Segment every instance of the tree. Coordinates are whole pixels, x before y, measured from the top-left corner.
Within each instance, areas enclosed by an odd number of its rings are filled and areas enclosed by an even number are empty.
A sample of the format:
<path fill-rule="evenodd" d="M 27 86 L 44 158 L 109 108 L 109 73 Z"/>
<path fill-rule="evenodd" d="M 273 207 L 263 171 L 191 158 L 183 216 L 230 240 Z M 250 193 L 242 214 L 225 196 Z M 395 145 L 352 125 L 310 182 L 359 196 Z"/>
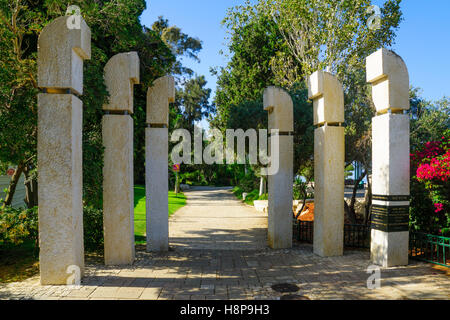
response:
<path fill-rule="evenodd" d="M 207 82 L 204 76 L 200 76 L 196 75 L 195 77 L 185 80 L 180 87 L 176 89 L 176 93 L 175 102 L 172 107 L 172 113 L 179 115 L 171 120 L 170 131 L 181 128 L 188 130 L 192 139 L 194 136 L 194 130 L 196 123 L 210 116 L 215 110 L 215 106 L 209 102 L 212 89 L 206 88 Z M 219 165 L 195 164 L 184 164 L 181 177 L 182 179 L 191 176 L 197 176 L 196 183 L 216 183 L 226 175 L 226 170 L 222 170 Z M 209 141 L 203 141 L 203 146 L 207 145 Z M 176 144 L 170 144 L 170 150 Z M 191 157 L 195 151 L 191 150 Z"/>
<path fill-rule="evenodd" d="M 35 43 L 31 37 L 37 25 L 31 22 L 39 21 L 39 13 L 28 11 L 25 1 L 9 1 L 1 0 L 0 6 L 0 125 L 0 162 L 17 164 L 17 169 L 12 179 L 3 205 L 10 205 L 20 176 L 24 171 L 28 176 L 35 165 L 36 143 L 36 134 L 37 110 L 34 102 L 34 98 L 38 91 L 35 76 L 36 65 L 34 52 L 30 47 Z"/>
<path fill-rule="evenodd" d="M 388 47 L 392 44 L 401 19 L 400 0 L 387 0 L 381 10 L 382 15 L 380 30 L 370 30 L 366 24 L 370 14 L 366 11 L 371 4 L 371 0 L 344 1 L 294 0 L 261 0 L 253 5 L 248 1 L 243 5 L 230 9 L 224 22 L 230 33 L 229 51 L 232 55 L 227 67 L 215 72 L 220 73 L 218 79 L 218 88 L 215 100 L 218 112 L 213 122 L 219 126 L 225 127 L 228 120 L 233 118 L 233 113 L 242 117 L 243 110 L 239 110 L 246 100 L 253 101 L 258 99 L 263 89 L 270 85 L 277 85 L 292 91 L 301 86 L 305 87 L 305 81 L 312 72 L 328 67 L 343 82 L 345 99 L 346 155 L 346 166 L 355 161 L 360 162 L 364 168 L 361 180 L 370 172 L 371 129 L 371 119 L 374 114 L 374 109 L 370 97 L 370 88 L 365 80 L 365 57 L 381 47 Z M 313 139 L 311 135 L 313 130 L 312 119 L 308 120 L 308 115 L 304 112 L 295 114 L 295 121 L 303 124 L 303 131 L 295 131 L 296 148 L 302 144 L 302 150 L 296 150 L 295 159 L 298 155 L 303 156 L 302 163 L 296 165 L 296 169 L 301 170 L 303 166 L 312 166 Z M 355 187 L 350 204 L 346 205 L 346 213 L 353 222 L 357 219 L 354 208 L 356 193 Z M 307 109 L 307 96 L 303 95 L 301 104 Z M 248 86 L 245 78 L 250 78 Z"/>
<path fill-rule="evenodd" d="M 218 70 L 213 69 L 213 74 L 218 76 L 216 95 L 214 99 L 217 109 L 217 113 L 211 122 L 212 126 L 220 128 L 225 128 L 231 112 L 238 112 L 234 109 L 247 101 L 256 101 L 261 98 L 262 91 L 269 85 L 280 85 L 281 81 L 277 81 L 277 76 L 273 71 L 272 63 L 280 52 L 287 52 L 287 48 L 275 23 L 266 16 L 253 16 L 252 19 L 239 7 L 235 10 L 230 9 L 222 24 L 228 28 L 230 35 L 228 48 L 232 56 L 227 66 Z"/>
<path fill-rule="evenodd" d="M 154 22 L 151 29 L 158 34 L 164 42 L 171 50 L 176 58 L 185 56 L 194 60 L 200 62 L 198 55 L 199 52 L 202 48 L 202 43 L 199 39 L 190 37 L 190 36 L 182 32 L 181 29 L 175 26 L 170 26 L 168 20 L 163 18 L 162 16 L 159 16 L 157 21 Z M 193 75 L 193 71 L 187 67 L 183 66 L 181 61 L 178 58 L 172 67 L 172 73 L 181 76 L 186 75 L 190 77 Z"/>
<path fill-rule="evenodd" d="M 193 136 L 195 122 L 199 121 L 208 116 L 214 112 L 214 106 L 209 103 L 210 94 L 212 89 L 206 88 L 207 81 L 206 81 L 204 76 L 197 76 L 184 82 L 182 88 L 177 88 L 176 93 L 175 105 L 178 109 L 181 115 L 175 127 L 188 129 Z"/>
<path fill-rule="evenodd" d="M 134 143 L 135 155 L 134 178 L 137 183 L 145 184 L 145 139 L 146 117 L 146 95 L 148 87 L 151 86 L 153 81 L 159 77 L 170 74 L 174 75 L 178 84 L 183 81 L 190 78 L 193 73 L 191 69 L 184 67 L 180 58 L 185 56 L 199 62 L 198 53 L 202 48 L 201 40 L 186 35 L 179 27 L 169 25 L 169 20 L 160 17 L 152 24 L 151 28 L 144 27 L 145 38 L 139 42 L 140 51 L 145 51 L 153 57 L 166 57 L 170 59 L 163 61 L 154 58 L 143 61 L 141 59 L 141 64 L 148 64 L 151 71 L 146 73 L 145 77 L 141 78 L 141 85 L 136 87 L 135 92 L 135 112 L 133 116 L 135 120 Z M 175 127 L 182 117 L 181 110 L 174 104 L 169 105 L 169 130 Z"/>
<path fill-rule="evenodd" d="M 101 208 L 102 198 L 102 143 L 101 130 L 102 106 L 109 97 L 103 79 L 103 68 L 109 58 L 120 52 L 137 51 L 141 62 L 141 86 L 137 86 L 134 119 L 145 124 L 146 89 L 154 79 L 169 72 L 176 60 L 170 49 L 156 32 L 143 27 L 138 19 L 145 8 L 145 0 L 88 1 L 84 0 L 75 1 L 61 0 L 46 1 L 18 0 L 0 0 L 0 35 L 1 39 L 0 50 L 1 63 L 0 78 L 0 142 L 0 162 L 18 164 L 18 170 L 29 171 L 29 177 L 35 181 L 35 176 L 31 173 L 36 167 L 36 147 L 37 113 L 36 96 L 37 92 L 36 79 L 37 39 L 44 26 L 57 17 L 64 15 L 69 4 L 74 4 L 80 6 L 82 15 L 92 30 L 92 59 L 84 63 L 84 94 L 82 98 L 84 107 L 83 128 L 83 197 L 86 204 Z M 10 187 L 9 198 L 13 195 L 14 178 Z M 138 135 L 139 141 L 143 140 L 144 135 Z"/>
<path fill-rule="evenodd" d="M 317 70 L 322 70 L 328 67 L 342 79 L 353 70 L 363 69 L 365 57 L 381 46 L 390 45 L 395 37 L 395 32 L 401 20 L 400 0 L 387 0 L 381 9 L 381 21 L 380 28 L 372 30 L 367 25 L 367 21 L 372 14 L 368 8 L 372 5 L 370 0 L 311 0 L 307 1 L 297 0 L 261 0 L 255 8 L 256 12 L 270 16 L 275 20 L 284 39 L 289 47 L 291 53 L 301 65 L 305 77 Z"/>
<path fill-rule="evenodd" d="M 442 137 L 442 133 L 447 129 L 450 128 L 450 98 L 445 97 L 433 103 L 421 97 L 421 89 L 412 87 L 410 91 L 410 109 L 409 111 L 411 124 L 410 135 L 411 150 L 414 152 L 422 148 L 424 144 L 430 141 L 437 141 Z"/>

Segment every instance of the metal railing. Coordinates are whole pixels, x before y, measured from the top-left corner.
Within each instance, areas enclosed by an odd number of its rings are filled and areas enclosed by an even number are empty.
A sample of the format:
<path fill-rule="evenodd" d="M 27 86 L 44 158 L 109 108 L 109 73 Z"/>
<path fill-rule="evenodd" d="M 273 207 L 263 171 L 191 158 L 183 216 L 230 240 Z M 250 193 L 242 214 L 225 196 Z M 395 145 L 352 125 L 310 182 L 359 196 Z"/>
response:
<path fill-rule="evenodd" d="M 370 248 L 370 225 L 350 224 L 344 224 L 344 247 L 361 248 Z M 313 242 L 314 221 L 302 221 L 294 220 L 293 225 L 293 230 L 294 238 L 299 241 L 311 243 Z"/>
<path fill-rule="evenodd" d="M 370 248 L 371 229 L 370 225 L 356 224 L 344 224 L 344 247 L 361 248 Z"/>
<path fill-rule="evenodd" d="M 446 237 L 410 231 L 409 236 L 409 257 L 412 259 L 420 260 L 450 268 L 450 238 Z M 344 246 L 350 248 L 370 248 L 370 243 L 371 227 L 366 225 L 362 225 L 344 224 Z M 294 239 L 302 242 L 313 243 L 314 226 L 314 221 L 300 221 L 294 220 L 293 225 L 293 231 Z"/>
<path fill-rule="evenodd" d="M 306 221 L 294 220 L 293 223 L 293 235 L 295 240 L 299 241 L 311 243 L 313 242 L 313 236 L 314 222 L 312 221 Z"/>
<path fill-rule="evenodd" d="M 409 238 L 409 254 L 410 258 L 424 261 L 443 266 L 450 267 L 450 238 L 446 237 L 410 231 Z"/>

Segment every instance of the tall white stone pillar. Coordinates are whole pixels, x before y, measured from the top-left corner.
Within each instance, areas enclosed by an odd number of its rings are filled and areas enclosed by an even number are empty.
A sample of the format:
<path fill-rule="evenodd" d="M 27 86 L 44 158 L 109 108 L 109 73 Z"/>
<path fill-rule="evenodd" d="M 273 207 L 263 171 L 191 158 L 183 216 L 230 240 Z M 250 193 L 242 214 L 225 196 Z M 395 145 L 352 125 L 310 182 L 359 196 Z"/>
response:
<path fill-rule="evenodd" d="M 269 139 L 270 149 L 273 150 L 272 144 L 279 143 L 278 154 L 270 154 L 271 163 L 278 162 L 277 170 L 274 173 L 269 171 L 267 176 L 268 180 L 268 245 L 275 249 L 288 248 L 292 247 L 292 221 L 293 217 L 292 213 L 293 191 L 293 103 L 291 98 L 288 93 L 281 89 L 276 87 L 267 87 L 264 92 L 264 109 L 269 112 L 268 119 L 271 135 Z M 276 134 L 271 130 L 279 130 Z"/>
<path fill-rule="evenodd" d="M 147 251 L 167 251 L 169 246 L 168 215 L 168 133 L 169 111 L 169 103 L 175 101 L 175 89 L 174 78 L 171 76 L 165 76 L 155 80 L 152 87 L 148 88 L 147 99 L 147 112 L 146 145 L 146 225 Z"/>
<path fill-rule="evenodd" d="M 409 109 L 409 77 L 407 68 L 402 58 L 393 52 L 383 48 L 366 58 L 367 70 L 367 81 L 372 84 L 372 98 L 376 108 L 377 114 L 372 121 L 372 200 L 371 261 L 376 264 L 386 267 L 408 265 L 409 187 L 410 170 L 409 149 L 409 116 L 403 112 Z"/>
<path fill-rule="evenodd" d="M 313 100 L 313 120 L 316 127 L 314 134 L 314 202 L 315 206 L 314 215 L 314 232 L 313 247 L 314 253 L 322 257 L 343 255 L 344 209 L 344 180 L 345 142 L 344 129 L 341 125 L 344 121 L 344 99 L 342 85 L 337 78 L 330 73 L 321 71 L 317 71 L 310 76 L 308 83 L 308 97 Z"/>
<path fill-rule="evenodd" d="M 102 122 L 102 130 L 104 150 L 103 185 L 103 212 L 104 234 L 104 256 L 106 265 L 121 265 L 132 264 L 135 257 L 134 234 L 134 201 L 133 152 L 133 120 L 131 116 L 133 112 L 133 85 L 139 83 L 139 58 L 136 52 L 116 54 L 106 63 L 104 75 L 106 86 L 110 96 L 109 102 L 102 107 L 105 112 Z"/>
<path fill-rule="evenodd" d="M 77 96 L 83 94 L 83 61 L 91 57 L 91 31 L 85 22 L 81 17 L 79 29 L 68 29 L 67 24 L 68 17 L 59 17 L 45 27 L 38 40 L 38 85 L 43 91 L 38 96 L 38 174 L 40 269 L 40 280 L 42 285 L 63 285 L 68 283 L 74 272 L 82 277 L 84 270 L 82 183 L 82 102 Z"/>

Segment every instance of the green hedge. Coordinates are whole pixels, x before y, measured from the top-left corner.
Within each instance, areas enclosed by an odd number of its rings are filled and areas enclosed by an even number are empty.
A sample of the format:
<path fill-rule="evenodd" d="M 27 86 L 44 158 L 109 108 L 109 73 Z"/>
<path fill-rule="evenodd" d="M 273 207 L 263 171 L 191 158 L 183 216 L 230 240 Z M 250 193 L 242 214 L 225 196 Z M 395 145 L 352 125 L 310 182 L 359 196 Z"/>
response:
<path fill-rule="evenodd" d="M 103 249 L 104 238 L 103 233 L 103 213 L 101 209 L 97 209 L 89 206 L 90 207 L 84 207 L 83 212 L 83 217 L 84 239 L 84 246 L 86 251 L 95 251 Z"/>

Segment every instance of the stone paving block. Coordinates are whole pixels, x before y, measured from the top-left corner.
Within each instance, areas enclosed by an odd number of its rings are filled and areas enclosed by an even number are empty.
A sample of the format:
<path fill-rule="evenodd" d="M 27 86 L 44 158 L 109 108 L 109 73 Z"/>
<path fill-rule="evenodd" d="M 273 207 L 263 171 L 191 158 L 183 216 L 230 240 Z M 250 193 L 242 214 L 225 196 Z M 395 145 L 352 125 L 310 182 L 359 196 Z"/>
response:
<path fill-rule="evenodd" d="M 117 290 L 118 291 L 120 287 L 114 286 L 108 286 L 104 287 L 99 287 L 88 297 L 91 298 L 116 298 L 117 294 Z"/>
<path fill-rule="evenodd" d="M 247 265 L 250 267 L 259 267 L 259 263 L 256 261 L 247 261 Z"/>
<path fill-rule="evenodd" d="M 158 300 L 173 300 L 174 296 L 173 294 L 161 293 L 157 299 Z"/>
<path fill-rule="evenodd" d="M 226 295 L 206 295 L 205 298 L 205 300 L 228 300 L 228 296 Z"/>
<path fill-rule="evenodd" d="M 128 287 L 124 286 L 126 287 L 121 287 L 116 293 L 115 297 L 123 299 L 123 298 L 128 299 L 138 299 L 141 295 L 145 288 L 143 287 Z"/>
<path fill-rule="evenodd" d="M 214 289 L 212 288 L 183 288 L 182 291 L 183 294 L 188 294 L 193 296 L 196 295 L 209 295 L 214 294 Z"/>
<path fill-rule="evenodd" d="M 157 300 L 162 290 L 162 288 L 154 287 L 149 287 L 144 289 L 139 298 L 145 300 Z"/>
<path fill-rule="evenodd" d="M 203 284 L 203 281 L 202 284 L 200 287 L 200 289 L 214 290 L 215 286 L 214 284 Z"/>
<path fill-rule="evenodd" d="M 33 300 L 59 300 L 62 298 L 58 297 L 54 297 L 47 295 L 41 295 L 43 296 L 36 297 L 32 297 Z M 80 300 L 87 300 L 84 298 L 80 298 Z"/>
<path fill-rule="evenodd" d="M 83 286 L 78 289 L 74 289 L 69 292 L 66 297 L 82 298 L 86 298 L 97 288 L 93 287 L 85 287 Z"/>
<path fill-rule="evenodd" d="M 149 288 L 162 288 L 165 284 L 165 282 L 159 281 L 152 281 L 146 286 Z"/>
<path fill-rule="evenodd" d="M 190 295 L 180 294 L 178 295 L 174 295 L 173 300 L 191 300 L 191 296 Z"/>
<path fill-rule="evenodd" d="M 151 278 L 147 278 L 139 277 L 137 278 L 132 278 L 132 281 L 127 284 L 128 287 L 133 287 L 146 288 L 152 281 L 152 279 Z"/>
<path fill-rule="evenodd" d="M 200 278 L 197 279 L 197 278 L 194 279 L 188 278 L 186 280 L 185 278 L 184 285 L 189 286 L 195 286 L 200 287 L 201 283 L 202 283 L 202 279 Z"/>

